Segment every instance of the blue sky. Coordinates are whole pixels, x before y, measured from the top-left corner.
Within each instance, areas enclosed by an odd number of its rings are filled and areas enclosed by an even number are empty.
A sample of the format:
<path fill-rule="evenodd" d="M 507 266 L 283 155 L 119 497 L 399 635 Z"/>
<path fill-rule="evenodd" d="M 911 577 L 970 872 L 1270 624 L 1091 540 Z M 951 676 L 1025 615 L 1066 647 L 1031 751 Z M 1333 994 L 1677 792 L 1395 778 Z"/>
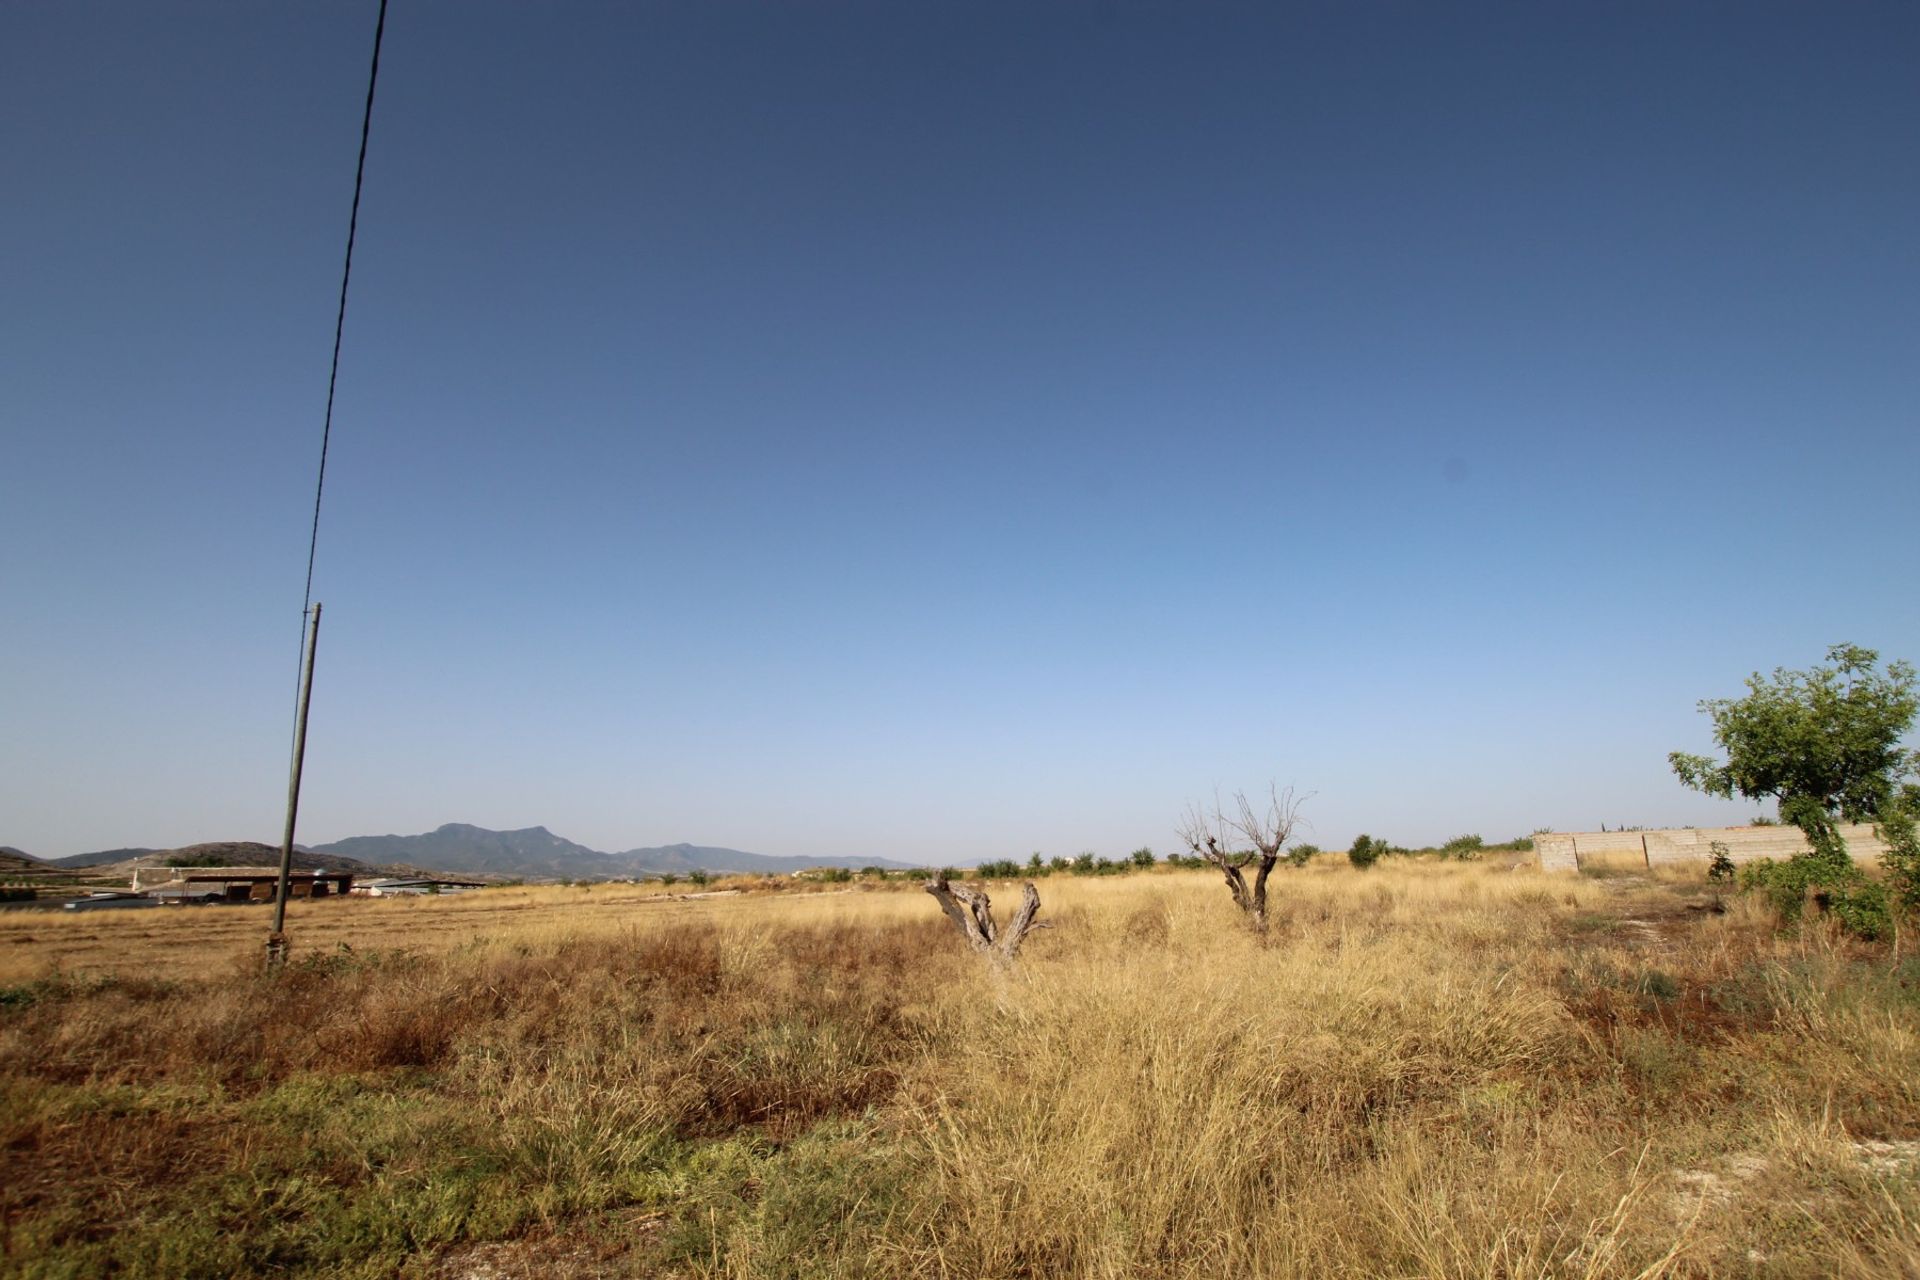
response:
<path fill-rule="evenodd" d="M 1171 847 L 1185 801 L 1277 781 L 1310 793 L 1311 838 L 1335 846 L 1362 829 L 1406 843 L 1537 828 L 1734 821 L 1755 810 L 1682 792 L 1664 756 L 1709 745 L 1697 698 L 1734 694 L 1749 670 L 1811 664 L 1838 640 L 1920 659 L 1913 500 L 1920 417 L 1920 11 L 1909 5 L 461 5 L 395 0 L 387 23 L 314 592 L 326 604 L 301 838 L 538 823 L 600 849 L 687 840 L 765 851 L 936 860 Z M 0 8 L 0 235 L 0 840 L 41 854 L 279 833 L 313 477 L 374 4 L 73 5 Z"/>

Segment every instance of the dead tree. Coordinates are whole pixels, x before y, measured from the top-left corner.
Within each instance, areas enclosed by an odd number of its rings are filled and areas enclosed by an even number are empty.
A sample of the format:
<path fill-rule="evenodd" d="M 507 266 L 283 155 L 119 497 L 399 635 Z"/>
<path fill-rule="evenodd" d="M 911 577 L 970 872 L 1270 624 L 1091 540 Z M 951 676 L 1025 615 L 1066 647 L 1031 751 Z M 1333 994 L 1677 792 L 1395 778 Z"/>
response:
<path fill-rule="evenodd" d="M 966 884 L 951 884 L 944 874 L 939 874 L 927 884 L 926 891 L 933 895 L 973 949 L 1001 963 L 1012 962 L 1029 931 L 1048 926 L 1035 920 L 1040 904 L 1038 892 L 1031 882 L 1024 883 L 1022 902 L 1003 930 L 996 928 L 989 897 L 984 891 Z"/>
<path fill-rule="evenodd" d="M 1211 814 L 1192 804 L 1177 833 L 1195 855 L 1205 859 L 1222 872 L 1236 903 L 1257 933 L 1267 929 L 1267 881 L 1299 819 L 1298 812 L 1301 802 L 1290 789 L 1270 788 L 1270 801 L 1264 810 L 1257 809 L 1242 792 L 1235 795 L 1236 816 L 1229 817 L 1216 801 Z M 1250 885 L 1246 873 L 1249 868 L 1255 871 Z"/>

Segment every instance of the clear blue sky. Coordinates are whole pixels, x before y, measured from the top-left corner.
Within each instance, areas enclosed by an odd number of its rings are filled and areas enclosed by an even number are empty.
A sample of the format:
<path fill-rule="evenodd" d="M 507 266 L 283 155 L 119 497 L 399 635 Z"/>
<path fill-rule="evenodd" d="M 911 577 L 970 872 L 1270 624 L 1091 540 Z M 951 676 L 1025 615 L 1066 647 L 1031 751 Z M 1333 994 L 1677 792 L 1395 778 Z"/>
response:
<path fill-rule="evenodd" d="M 1336 846 L 1361 829 L 1413 844 L 1458 834 L 1737 820 L 1750 812 L 1682 792 L 1664 756 L 1709 745 L 1697 698 L 1735 693 L 1751 669 L 1809 665 L 1842 639 L 1920 659 L 1915 487 L 1920 421 L 1920 7 L 1889 5 L 458 4 L 395 0 L 388 20 L 315 583 L 326 608 L 301 838 L 536 823 L 601 849 L 686 840 L 771 852 L 941 859 L 1171 847 L 1184 802 L 1276 779 L 1311 793 L 1312 838 Z M 374 4 L 300 4 L 17 4 L 0 7 L 0 840 L 41 854 L 279 834 L 308 520 Z"/>

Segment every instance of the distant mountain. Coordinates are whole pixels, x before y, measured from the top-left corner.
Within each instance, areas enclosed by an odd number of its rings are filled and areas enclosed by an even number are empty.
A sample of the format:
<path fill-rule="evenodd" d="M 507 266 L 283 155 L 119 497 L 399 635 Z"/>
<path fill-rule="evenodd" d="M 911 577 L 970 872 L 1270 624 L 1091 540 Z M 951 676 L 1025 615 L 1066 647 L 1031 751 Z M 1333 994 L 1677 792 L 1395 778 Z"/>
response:
<path fill-rule="evenodd" d="M 297 846 L 293 864 L 302 869 L 346 870 L 360 874 L 397 867 L 531 879 L 609 879 L 695 872 L 783 874 L 816 867 L 875 865 L 898 870 L 914 865 L 887 859 L 768 855 L 686 843 L 605 853 L 568 840 L 541 826 L 500 832 L 464 823 L 450 823 L 420 835 L 357 836 L 315 846 Z M 255 842 L 214 842 L 171 849 L 125 848 L 74 855 L 38 864 L 73 869 L 129 864 L 138 859 L 145 865 L 160 865 L 172 859 L 203 866 L 259 866 L 277 864 L 278 847 Z M 7 848 L 0 852 L 28 856 Z"/>
<path fill-rule="evenodd" d="M 135 858 L 148 856 L 162 851 L 143 847 L 137 848 L 129 847 L 78 854 L 50 860 L 51 865 L 66 868 L 83 868 L 129 861 Z"/>
<path fill-rule="evenodd" d="M 559 837 L 541 826 L 502 832 L 465 824 L 448 823 L 429 833 L 409 836 L 391 835 L 353 837 L 313 847 L 313 853 L 343 856 L 374 864 L 400 863 L 440 871 L 482 872 L 529 878 L 607 878 L 631 874 L 607 855 Z"/>
<path fill-rule="evenodd" d="M 14 871 L 25 870 L 45 870 L 51 865 L 13 846 L 0 846 L 0 870 Z"/>
<path fill-rule="evenodd" d="M 154 866 L 172 866 L 190 870 L 197 867 L 277 867 L 280 855 L 280 846 L 248 841 L 202 843 L 165 850 L 151 851 L 138 855 L 142 864 Z M 349 871 L 358 874 L 370 873 L 380 869 L 359 859 L 296 847 L 291 860 L 292 868 L 303 870 Z"/>
<path fill-rule="evenodd" d="M 682 843 L 668 846 L 632 849 L 609 856 L 633 869 L 630 874 L 682 874 L 695 869 L 716 872 L 783 874 L 816 867 L 842 866 L 846 867 L 879 866 L 891 869 L 904 869 L 912 864 L 877 858 L 857 859 L 811 856 L 782 856 L 755 854 L 726 848 L 698 846 Z"/>
<path fill-rule="evenodd" d="M 354 837 L 313 847 L 315 853 L 341 855 L 376 864 L 402 863 L 442 871 L 480 872 L 528 878 L 599 879 L 686 873 L 696 870 L 719 872 L 787 873 L 813 867 L 878 865 L 899 869 L 911 864 L 871 858 L 861 859 L 808 856 L 773 856 L 683 843 L 670 846 L 632 849 L 614 854 L 597 851 L 565 839 L 540 826 L 510 831 L 495 831 L 467 824 L 451 823 L 425 834 Z"/>

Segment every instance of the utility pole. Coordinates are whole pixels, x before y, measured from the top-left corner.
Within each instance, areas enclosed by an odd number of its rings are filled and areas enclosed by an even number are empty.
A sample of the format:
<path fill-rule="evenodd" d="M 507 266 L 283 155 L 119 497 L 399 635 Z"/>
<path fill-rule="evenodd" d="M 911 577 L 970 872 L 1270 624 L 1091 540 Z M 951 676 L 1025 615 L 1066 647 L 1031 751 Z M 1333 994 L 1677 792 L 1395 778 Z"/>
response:
<path fill-rule="evenodd" d="M 284 964 L 288 951 L 288 944 L 284 931 L 285 912 L 289 889 L 291 866 L 317 643 L 322 605 L 315 601 L 308 622 L 303 670 L 296 722 L 285 823 L 279 863 L 272 929 L 266 943 L 267 964 L 270 969 L 277 969 Z"/>

